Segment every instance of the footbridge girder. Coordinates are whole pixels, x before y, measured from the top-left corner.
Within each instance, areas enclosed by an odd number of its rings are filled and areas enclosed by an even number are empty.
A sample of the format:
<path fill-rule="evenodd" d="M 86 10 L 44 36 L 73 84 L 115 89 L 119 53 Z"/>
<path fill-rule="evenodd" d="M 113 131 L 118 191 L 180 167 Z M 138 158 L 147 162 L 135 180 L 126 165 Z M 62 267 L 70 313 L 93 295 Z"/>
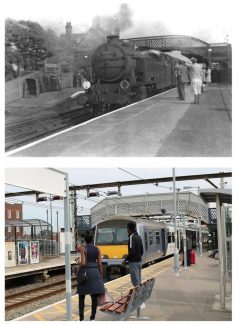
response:
<path fill-rule="evenodd" d="M 91 224 L 92 228 L 98 224 L 99 222 L 108 220 L 112 217 L 117 216 L 148 217 L 157 216 L 171 216 L 174 214 L 173 193 L 166 193 L 162 194 L 158 194 L 150 194 L 129 196 L 106 198 L 100 202 L 91 209 Z M 177 193 L 177 215 L 184 215 L 190 218 L 196 219 L 201 218 L 202 222 L 208 223 L 208 210 L 207 206 L 199 196 L 191 192 Z"/>
<path fill-rule="evenodd" d="M 231 44 L 227 43 L 208 43 L 197 38 L 185 35 L 164 35 L 160 36 L 143 37 L 135 38 L 130 38 L 125 40 L 133 42 L 136 47 L 143 50 L 148 49 L 156 49 L 165 52 L 176 50 L 181 51 L 183 55 L 186 55 L 187 57 L 196 56 L 200 57 L 209 63 L 211 61 L 219 62 L 223 62 L 230 67 L 232 66 L 232 51 Z"/>

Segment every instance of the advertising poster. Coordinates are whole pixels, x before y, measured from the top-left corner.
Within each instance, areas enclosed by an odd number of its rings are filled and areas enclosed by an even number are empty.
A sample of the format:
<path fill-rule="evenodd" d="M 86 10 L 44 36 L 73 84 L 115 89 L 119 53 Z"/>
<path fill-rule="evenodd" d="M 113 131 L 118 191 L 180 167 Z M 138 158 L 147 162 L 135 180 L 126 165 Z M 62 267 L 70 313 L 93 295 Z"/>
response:
<path fill-rule="evenodd" d="M 30 241 L 30 262 L 31 264 L 38 263 L 39 263 L 39 241 Z"/>
<path fill-rule="evenodd" d="M 24 264 L 28 264 L 28 242 L 26 241 L 19 241 L 18 244 L 18 264 L 22 265 Z"/>

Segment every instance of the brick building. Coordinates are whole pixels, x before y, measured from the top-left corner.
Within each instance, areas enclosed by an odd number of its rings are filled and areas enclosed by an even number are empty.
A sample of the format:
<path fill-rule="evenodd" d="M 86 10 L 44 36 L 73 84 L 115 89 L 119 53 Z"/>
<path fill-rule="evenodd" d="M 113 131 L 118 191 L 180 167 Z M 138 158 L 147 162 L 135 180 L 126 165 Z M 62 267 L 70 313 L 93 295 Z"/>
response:
<path fill-rule="evenodd" d="M 23 213 L 22 204 L 13 204 L 5 202 L 5 223 L 9 223 L 14 222 L 12 223 L 19 221 L 21 222 L 23 219 Z M 13 240 L 15 240 L 15 237 L 21 237 L 22 235 L 22 227 L 18 226 L 14 227 L 14 226 L 9 225 L 5 227 L 5 235 L 6 241 Z"/>

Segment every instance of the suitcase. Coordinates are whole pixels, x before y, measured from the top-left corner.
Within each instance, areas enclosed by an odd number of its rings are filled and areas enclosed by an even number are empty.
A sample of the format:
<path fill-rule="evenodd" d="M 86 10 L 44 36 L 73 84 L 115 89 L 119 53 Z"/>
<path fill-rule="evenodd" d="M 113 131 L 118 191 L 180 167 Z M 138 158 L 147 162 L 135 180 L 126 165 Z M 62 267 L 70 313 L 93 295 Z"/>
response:
<path fill-rule="evenodd" d="M 191 253 L 191 264 L 195 264 L 196 262 L 196 255 L 194 250 L 192 250 Z"/>

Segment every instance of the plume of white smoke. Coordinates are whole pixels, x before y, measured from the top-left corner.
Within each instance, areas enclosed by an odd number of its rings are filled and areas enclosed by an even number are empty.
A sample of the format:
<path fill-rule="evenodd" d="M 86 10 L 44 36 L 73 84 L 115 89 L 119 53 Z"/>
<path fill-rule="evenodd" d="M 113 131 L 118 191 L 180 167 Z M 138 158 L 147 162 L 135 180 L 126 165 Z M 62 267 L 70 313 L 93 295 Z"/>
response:
<path fill-rule="evenodd" d="M 132 11 L 129 7 L 127 3 L 122 3 L 119 8 L 118 12 L 111 16 L 98 16 L 94 17 L 93 22 L 93 27 L 98 28 L 105 30 L 107 34 L 120 33 L 118 32 L 123 31 L 125 30 L 133 25 L 132 16 Z"/>

